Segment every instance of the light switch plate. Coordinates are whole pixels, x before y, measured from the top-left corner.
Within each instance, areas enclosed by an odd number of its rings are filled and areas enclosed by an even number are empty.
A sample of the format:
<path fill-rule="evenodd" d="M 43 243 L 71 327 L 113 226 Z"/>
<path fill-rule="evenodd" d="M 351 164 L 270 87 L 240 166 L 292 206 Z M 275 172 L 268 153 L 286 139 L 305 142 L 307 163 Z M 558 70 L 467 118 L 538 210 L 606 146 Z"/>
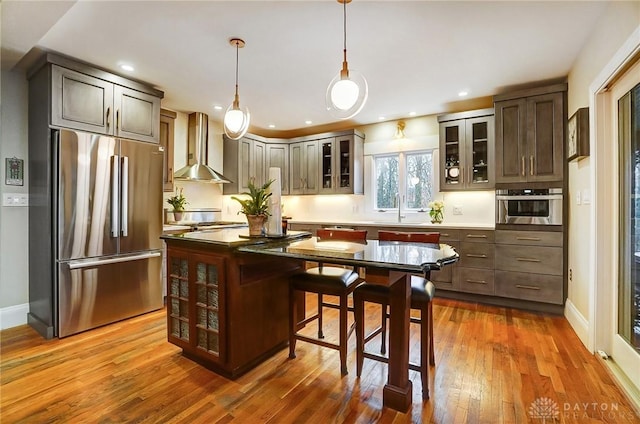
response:
<path fill-rule="evenodd" d="M 581 205 L 581 190 L 577 190 L 576 195 L 576 203 L 577 205 Z"/>
<path fill-rule="evenodd" d="M 590 191 L 589 189 L 585 189 L 584 191 L 583 189 L 582 200 L 583 204 L 587 205 L 591 203 L 591 198 Z"/>
<path fill-rule="evenodd" d="M 28 206 L 28 194 L 20 193 L 3 193 L 3 206 L 14 207 L 23 207 Z"/>

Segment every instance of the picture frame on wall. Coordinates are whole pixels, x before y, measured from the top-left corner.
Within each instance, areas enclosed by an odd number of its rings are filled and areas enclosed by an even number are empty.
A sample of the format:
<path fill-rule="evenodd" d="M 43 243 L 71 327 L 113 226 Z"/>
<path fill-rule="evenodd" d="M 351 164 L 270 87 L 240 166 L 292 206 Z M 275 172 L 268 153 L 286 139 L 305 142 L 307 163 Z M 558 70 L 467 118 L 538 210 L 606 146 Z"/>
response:
<path fill-rule="evenodd" d="M 567 128 L 567 135 L 566 139 L 567 147 L 567 160 L 570 162 L 575 160 L 579 160 L 585 157 L 589 156 L 589 116 L 588 107 L 577 109 L 568 121 Z"/>

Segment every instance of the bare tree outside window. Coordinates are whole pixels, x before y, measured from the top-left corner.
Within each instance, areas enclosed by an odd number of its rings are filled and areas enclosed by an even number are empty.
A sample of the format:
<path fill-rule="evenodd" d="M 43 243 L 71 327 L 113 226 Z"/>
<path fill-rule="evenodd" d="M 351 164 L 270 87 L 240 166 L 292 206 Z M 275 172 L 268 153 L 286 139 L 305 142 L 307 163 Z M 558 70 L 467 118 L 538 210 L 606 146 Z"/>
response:
<path fill-rule="evenodd" d="M 429 202 L 433 200 L 434 189 L 433 182 L 433 156 L 431 151 L 416 152 L 374 156 L 375 186 L 374 190 L 376 194 L 375 203 L 375 208 L 384 210 L 398 208 L 398 193 L 402 194 L 404 200 L 403 209 L 427 210 Z"/>

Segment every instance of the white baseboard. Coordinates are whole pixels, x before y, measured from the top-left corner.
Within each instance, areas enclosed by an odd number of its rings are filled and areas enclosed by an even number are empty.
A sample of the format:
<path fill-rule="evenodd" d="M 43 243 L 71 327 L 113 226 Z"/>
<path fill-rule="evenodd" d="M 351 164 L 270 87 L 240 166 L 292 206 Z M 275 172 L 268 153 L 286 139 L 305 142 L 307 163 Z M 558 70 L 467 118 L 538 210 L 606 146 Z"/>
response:
<path fill-rule="evenodd" d="M 29 303 L 24 303 L 26 304 L 15 305 L 3 308 L 0 308 L 0 330 L 2 330 L 13 327 L 27 324 L 27 315 L 29 311 Z"/>
<path fill-rule="evenodd" d="M 565 303 L 565 308 L 564 315 L 579 338 L 587 349 L 591 351 L 593 350 L 589 345 L 589 323 L 587 319 L 586 319 L 568 298 Z"/>

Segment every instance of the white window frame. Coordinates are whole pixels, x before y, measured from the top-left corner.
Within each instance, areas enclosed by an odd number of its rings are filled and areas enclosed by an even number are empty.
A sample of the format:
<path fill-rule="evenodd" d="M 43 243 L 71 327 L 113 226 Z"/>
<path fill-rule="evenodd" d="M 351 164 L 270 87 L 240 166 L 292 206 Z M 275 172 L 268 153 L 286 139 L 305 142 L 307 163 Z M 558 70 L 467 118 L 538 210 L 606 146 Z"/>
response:
<path fill-rule="evenodd" d="M 428 208 L 407 208 L 407 169 L 406 164 L 407 160 L 407 156 L 418 154 L 430 154 L 432 162 L 431 177 L 431 183 L 433 188 L 431 201 L 435 199 L 439 189 L 435 186 L 436 164 L 437 156 L 434 149 L 421 149 L 419 150 L 403 151 L 375 154 L 371 155 L 372 159 L 371 174 L 370 176 L 372 197 L 371 202 L 371 207 L 374 212 L 383 213 L 398 213 L 398 206 L 391 208 L 386 208 L 382 209 L 377 207 L 377 185 L 376 159 L 384 157 L 398 157 L 398 188 L 401 195 L 400 207 L 402 213 L 421 213 L 428 212 Z"/>

